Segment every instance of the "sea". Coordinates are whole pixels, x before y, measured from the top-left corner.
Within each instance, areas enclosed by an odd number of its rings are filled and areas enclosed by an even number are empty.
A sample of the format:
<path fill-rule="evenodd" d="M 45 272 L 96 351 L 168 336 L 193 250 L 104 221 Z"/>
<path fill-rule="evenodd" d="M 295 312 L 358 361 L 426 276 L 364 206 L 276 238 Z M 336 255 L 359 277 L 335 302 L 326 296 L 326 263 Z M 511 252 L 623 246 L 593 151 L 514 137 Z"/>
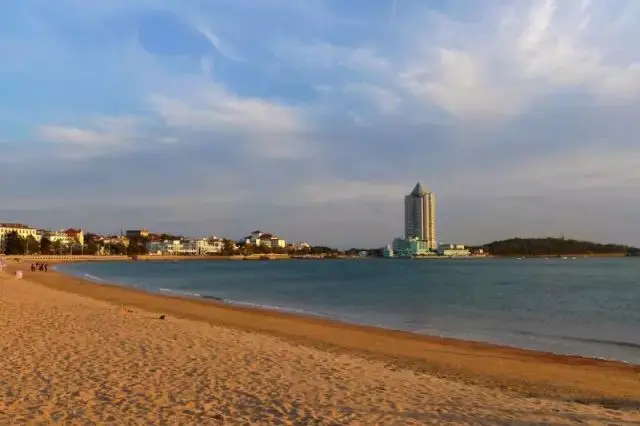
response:
<path fill-rule="evenodd" d="M 155 261 L 77 263 L 57 266 L 60 272 L 102 283 L 133 287 L 147 291 L 179 296 L 216 299 L 229 303 L 334 319 L 350 323 L 370 325 L 422 334 L 486 342 L 564 354 L 571 354 L 640 364 L 640 258 L 554 258 L 550 259 L 458 259 L 434 260 L 400 259 L 236 261 Z"/>

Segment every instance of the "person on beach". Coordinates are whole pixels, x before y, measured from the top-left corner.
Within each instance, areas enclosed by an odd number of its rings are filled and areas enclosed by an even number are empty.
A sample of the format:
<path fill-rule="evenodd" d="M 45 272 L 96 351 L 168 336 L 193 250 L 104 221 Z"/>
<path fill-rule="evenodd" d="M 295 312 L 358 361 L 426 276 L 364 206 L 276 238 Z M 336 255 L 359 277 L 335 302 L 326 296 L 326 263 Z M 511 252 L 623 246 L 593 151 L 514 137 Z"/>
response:
<path fill-rule="evenodd" d="M 36 265 L 38 264 L 31 264 L 31 272 L 35 272 L 36 270 Z"/>
<path fill-rule="evenodd" d="M 47 272 L 48 270 L 48 265 L 46 262 L 44 265 L 44 271 Z"/>

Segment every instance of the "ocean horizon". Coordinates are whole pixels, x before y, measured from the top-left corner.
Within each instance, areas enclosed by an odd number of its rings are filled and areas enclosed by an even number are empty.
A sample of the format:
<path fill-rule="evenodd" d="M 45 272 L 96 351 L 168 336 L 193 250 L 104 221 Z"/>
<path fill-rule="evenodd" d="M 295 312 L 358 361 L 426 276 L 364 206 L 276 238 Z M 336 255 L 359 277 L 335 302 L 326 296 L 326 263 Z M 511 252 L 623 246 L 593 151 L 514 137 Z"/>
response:
<path fill-rule="evenodd" d="M 405 259 L 329 260 L 244 261 L 205 260 L 74 263 L 59 265 L 55 268 L 66 274 L 101 283 L 119 285 L 170 295 L 215 299 L 229 303 L 332 319 L 354 324 L 367 325 L 421 334 L 483 342 L 561 354 L 577 355 L 640 364 L 640 262 L 632 258 L 580 258 L 576 259 L 464 259 L 436 262 Z"/>

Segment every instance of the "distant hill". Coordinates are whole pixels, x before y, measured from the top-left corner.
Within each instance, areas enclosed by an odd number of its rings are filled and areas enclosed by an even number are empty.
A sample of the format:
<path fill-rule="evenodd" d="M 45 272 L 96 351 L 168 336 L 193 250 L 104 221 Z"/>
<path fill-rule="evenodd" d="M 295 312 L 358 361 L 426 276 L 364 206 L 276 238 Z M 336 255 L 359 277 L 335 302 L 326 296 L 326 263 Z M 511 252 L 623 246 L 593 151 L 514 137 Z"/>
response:
<path fill-rule="evenodd" d="M 497 241 L 484 245 L 483 249 L 493 255 L 502 256 L 543 256 L 566 255 L 596 255 L 619 254 L 637 255 L 640 251 L 640 249 L 624 245 L 610 244 L 601 244 L 587 241 L 559 238 L 514 238 L 506 240 Z"/>

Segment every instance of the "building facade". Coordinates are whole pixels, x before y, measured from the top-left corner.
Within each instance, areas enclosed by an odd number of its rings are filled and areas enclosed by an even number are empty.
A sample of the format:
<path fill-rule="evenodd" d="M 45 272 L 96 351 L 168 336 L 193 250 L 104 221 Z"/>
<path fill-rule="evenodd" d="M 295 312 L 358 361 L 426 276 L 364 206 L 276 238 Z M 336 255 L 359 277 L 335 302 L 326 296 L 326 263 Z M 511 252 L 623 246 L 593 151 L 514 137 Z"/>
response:
<path fill-rule="evenodd" d="M 440 244 L 438 248 L 438 254 L 445 256 L 454 257 L 459 256 L 466 257 L 471 256 L 471 251 L 463 245 L 457 244 Z"/>
<path fill-rule="evenodd" d="M 437 250 L 436 219 L 436 211 L 435 196 L 432 192 L 428 192 L 423 189 L 421 183 L 417 183 L 413 190 L 405 198 L 405 239 L 417 239 L 426 241 L 427 245 L 430 250 Z"/>
<path fill-rule="evenodd" d="M 46 238 L 53 243 L 59 242 L 62 246 L 77 245 L 84 245 L 84 234 L 83 230 L 70 228 L 65 230 L 55 231 L 45 231 L 42 233 L 42 237 Z"/>
<path fill-rule="evenodd" d="M 128 238 L 145 238 L 149 236 L 149 232 L 147 229 L 143 228 L 144 229 L 132 230 L 126 230 L 125 235 Z"/>
<path fill-rule="evenodd" d="M 431 250 L 427 241 L 416 237 L 411 237 L 407 238 L 396 238 L 393 242 L 392 253 L 398 257 L 407 257 L 426 256 L 433 255 L 436 253 Z"/>
<path fill-rule="evenodd" d="M 269 233 L 264 233 L 258 230 L 252 232 L 250 236 L 245 237 L 245 244 L 251 244 L 255 246 L 259 246 L 272 249 L 283 249 L 287 247 L 286 240 Z"/>
<path fill-rule="evenodd" d="M 224 247 L 224 241 L 220 239 L 205 239 L 189 240 L 176 240 L 152 241 L 146 244 L 149 254 L 156 255 L 202 255 L 217 254 L 222 252 Z"/>

